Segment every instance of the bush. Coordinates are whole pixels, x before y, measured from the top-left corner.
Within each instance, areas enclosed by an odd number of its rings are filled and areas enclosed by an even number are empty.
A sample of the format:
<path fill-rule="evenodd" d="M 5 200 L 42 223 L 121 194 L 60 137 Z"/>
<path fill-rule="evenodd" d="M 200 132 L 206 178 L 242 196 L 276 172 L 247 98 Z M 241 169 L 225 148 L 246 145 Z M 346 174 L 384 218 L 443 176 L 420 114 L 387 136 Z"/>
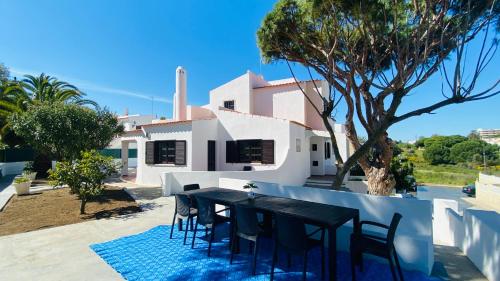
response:
<path fill-rule="evenodd" d="M 498 158 L 498 146 L 489 144 L 483 141 L 479 140 L 469 140 L 454 145 L 450 150 L 450 157 L 454 163 L 460 163 L 472 162 L 477 163 L 483 163 L 483 151 L 487 162 L 495 162 Z"/>
<path fill-rule="evenodd" d="M 440 164 L 449 164 L 450 162 L 450 149 L 447 147 L 441 142 L 433 142 L 430 146 L 426 147 L 424 152 L 423 155 L 424 159 L 429 163 L 433 165 Z"/>
<path fill-rule="evenodd" d="M 46 155 L 56 160 L 72 160 L 78 158 L 81 151 L 86 151 L 96 149 L 103 149 L 118 135 L 123 132 L 123 126 L 119 124 L 115 115 L 106 110 L 100 110 L 96 111 L 86 107 L 72 104 L 57 103 L 47 104 L 42 103 L 30 107 L 25 113 L 15 114 L 10 118 L 11 125 L 16 134 L 20 136 L 32 147 L 38 152 L 42 152 Z"/>
<path fill-rule="evenodd" d="M 109 176 L 116 173 L 117 169 L 116 165 L 111 157 L 107 157 L 100 155 L 96 150 L 81 152 L 81 158 L 74 161 L 64 161 L 56 163 L 56 169 L 49 172 L 49 178 L 54 186 L 59 186 L 68 185 L 72 194 L 76 194 L 81 201 L 80 214 L 84 214 L 87 201 L 98 195 L 100 195 L 104 189 L 104 180 Z"/>

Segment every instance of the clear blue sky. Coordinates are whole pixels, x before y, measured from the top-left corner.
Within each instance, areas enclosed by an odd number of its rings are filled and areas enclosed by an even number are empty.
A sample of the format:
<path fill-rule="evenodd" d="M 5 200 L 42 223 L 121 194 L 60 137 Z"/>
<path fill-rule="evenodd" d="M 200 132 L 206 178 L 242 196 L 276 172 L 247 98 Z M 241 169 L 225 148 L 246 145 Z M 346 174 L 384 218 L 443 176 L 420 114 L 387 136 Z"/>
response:
<path fill-rule="evenodd" d="M 289 77 L 289 72 L 285 64 L 259 65 L 259 51 L 256 44 L 256 31 L 265 15 L 272 7 L 273 1 L 260 0 L 250 1 L 153 1 L 95 0 L 77 1 L 55 0 L 48 1 L 0 0 L 0 10 L 2 14 L 2 33 L 0 41 L 0 61 L 10 68 L 12 75 L 20 77 L 24 74 L 37 74 L 44 72 L 71 83 L 85 91 L 90 98 L 118 113 L 128 107 L 130 113 L 150 114 L 152 110 L 151 96 L 155 99 L 152 111 L 159 116 L 171 116 L 171 101 L 175 86 L 175 68 L 180 64 L 188 70 L 188 103 L 195 105 L 208 104 L 208 91 L 250 70 L 262 74 L 269 80 Z M 437 114 L 411 119 L 390 129 L 390 135 L 395 139 L 407 140 L 434 134 L 466 134 L 475 128 L 500 128 L 500 95 L 488 100 L 453 106 L 439 110 Z M 401 109 L 402 111 L 428 104 L 440 98 L 440 77 L 436 76 L 412 95 Z M 500 71 L 498 55 L 482 81 L 491 81 L 499 76 Z M 341 107 L 337 116 L 338 121 L 342 121 L 344 113 Z M 308 78 L 300 70 L 301 78 Z"/>

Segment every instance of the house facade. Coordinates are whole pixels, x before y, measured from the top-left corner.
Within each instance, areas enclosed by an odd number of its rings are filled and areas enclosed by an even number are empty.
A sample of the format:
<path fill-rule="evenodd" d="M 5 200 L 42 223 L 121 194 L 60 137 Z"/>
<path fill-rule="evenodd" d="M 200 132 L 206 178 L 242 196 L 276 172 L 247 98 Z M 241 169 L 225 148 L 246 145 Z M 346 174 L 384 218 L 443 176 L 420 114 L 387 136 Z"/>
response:
<path fill-rule="evenodd" d="M 136 183 L 147 185 L 163 185 L 162 177 L 165 173 L 196 172 L 219 173 L 223 171 L 245 171 L 245 175 L 252 176 L 264 175 L 275 183 L 302 185 L 310 175 L 331 175 L 336 173 L 335 159 L 329 136 L 320 117 L 293 79 L 267 81 L 261 76 L 248 72 L 210 91 L 209 104 L 202 106 L 187 106 L 187 72 L 181 66 L 176 69 L 176 90 L 173 103 L 173 119 L 157 120 L 149 116 L 125 116 L 119 117 L 126 129 L 125 134 L 113 142 L 121 144 L 122 154 L 122 174 L 126 175 L 129 170 L 128 148 L 133 147 L 137 149 Z M 306 95 L 321 109 L 322 105 L 320 94 L 324 96 L 328 95 L 327 86 L 322 80 L 299 82 Z M 351 153 L 343 125 L 332 123 L 342 156 L 345 157 Z"/>

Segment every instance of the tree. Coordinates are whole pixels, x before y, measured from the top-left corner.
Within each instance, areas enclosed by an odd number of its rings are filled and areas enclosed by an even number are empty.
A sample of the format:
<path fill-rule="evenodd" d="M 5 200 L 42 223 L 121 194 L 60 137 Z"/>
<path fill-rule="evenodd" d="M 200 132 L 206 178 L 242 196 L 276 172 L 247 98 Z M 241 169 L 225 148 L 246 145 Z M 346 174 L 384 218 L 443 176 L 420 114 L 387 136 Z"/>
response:
<path fill-rule="evenodd" d="M 465 163 L 470 162 L 481 163 L 485 160 L 488 162 L 495 162 L 498 158 L 499 147 L 496 145 L 492 145 L 480 140 L 469 140 L 456 144 L 450 148 L 450 159 L 455 163 Z M 479 155 L 481 157 L 476 157 L 475 155 Z M 485 158 L 487 159 L 483 159 L 483 155 Z"/>
<path fill-rule="evenodd" d="M 26 75 L 21 84 L 22 87 L 28 95 L 30 99 L 29 102 L 41 102 L 52 103 L 61 102 L 80 105 L 92 105 L 98 108 L 98 104 L 91 100 L 84 99 L 85 94 L 76 87 L 66 82 L 57 79 L 43 73 L 38 76 Z"/>
<path fill-rule="evenodd" d="M 93 149 L 92 151 L 86 151 L 81 153 L 81 158 L 74 161 L 64 161 L 56 163 L 56 169 L 50 172 L 49 178 L 54 186 L 61 186 L 68 185 L 72 194 L 76 194 L 81 201 L 80 208 L 80 214 L 85 214 L 85 207 L 87 202 L 94 197 L 100 195 L 104 189 L 104 180 L 111 175 L 117 172 L 117 168 L 112 158 L 103 156 Z"/>
<path fill-rule="evenodd" d="M 10 73 L 8 69 L 4 64 L 0 63 L 0 82 L 3 81 L 9 80 L 8 79 L 10 75 Z"/>
<path fill-rule="evenodd" d="M 37 151 L 43 152 L 56 160 L 66 160 L 70 161 L 77 158 L 81 152 L 94 149 L 104 149 L 112 140 L 115 137 L 123 132 L 123 126 L 119 124 L 115 115 L 106 110 L 94 110 L 80 105 L 59 103 L 42 103 L 30 106 L 26 112 L 14 114 L 9 120 L 12 127 L 16 134 L 20 136 L 31 146 Z"/>
<path fill-rule="evenodd" d="M 425 150 L 423 154 L 424 159 L 432 165 L 443 164 L 449 164 L 451 163 L 450 156 L 450 148 L 446 146 L 445 146 L 443 142 L 435 142 L 426 147 Z"/>
<path fill-rule="evenodd" d="M 295 0 L 280 0 L 265 18 L 257 34 L 259 47 L 265 62 L 285 60 L 297 83 L 300 87 L 290 63 L 298 63 L 306 68 L 312 80 L 314 72 L 322 77 L 329 85 L 329 94 L 326 98 L 320 95 L 324 106 L 315 107 L 330 135 L 337 163 L 337 173 L 332 185 L 335 189 L 340 187 L 346 174 L 352 166 L 358 163 L 366 173 L 370 194 L 389 195 L 396 183 L 390 169 L 394 144 L 386 132 L 390 127 L 409 118 L 432 112 L 448 105 L 484 99 L 498 93 L 499 79 L 484 89 L 476 90 L 478 79 L 494 55 L 497 47 L 498 20 L 500 9 L 500 1 L 482 0 L 440 0 L 392 1 L 383 0 L 361 1 L 341 0 L 337 1 Z M 443 73 L 442 100 L 421 108 L 413 108 L 405 112 L 398 111 L 405 98 L 436 73 Z M 356 151 L 347 159 L 341 158 L 331 123 L 333 113 L 341 101 L 346 104 L 346 135 Z M 467 45 L 476 38 L 480 41 L 481 48 L 475 55 L 467 54 Z M 360 143 L 358 135 L 358 129 L 364 130 L 368 137 L 366 142 Z M 354 125 L 356 116 L 362 127 Z M 316 93 L 321 94 L 316 84 Z M 497 24 L 497 30 L 490 27 Z"/>

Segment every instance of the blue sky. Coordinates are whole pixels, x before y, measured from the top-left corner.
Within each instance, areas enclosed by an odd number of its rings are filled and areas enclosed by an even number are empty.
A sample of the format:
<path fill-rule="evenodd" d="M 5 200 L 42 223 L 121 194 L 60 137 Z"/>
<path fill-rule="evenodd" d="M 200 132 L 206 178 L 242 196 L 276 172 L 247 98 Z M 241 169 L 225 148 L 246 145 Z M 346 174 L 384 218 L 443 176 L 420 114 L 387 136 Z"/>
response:
<path fill-rule="evenodd" d="M 175 68 L 180 64 L 188 70 L 188 103 L 195 105 L 208 104 L 208 91 L 250 70 L 264 75 L 267 80 L 286 78 L 290 76 L 286 64 L 259 65 L 259 51 L 256 44 L 256 31 L 266 13 L 272 9 L 273 1 L 260 0 L 250 1 L 162 1 L 90 0 L 84 1 L 42 0 L 0 0 L 0 10 L 2 14 L 2 35 L 0 41 L 0 61 L 10 68 L 13 76 L 21 76 L 26 73 L 37 74 L 44 72 L 71 83 L 85 91 L 90 98 L 118 113 L 122 113 L 127 106 L 131 113 L 149 114 L 153 112 L 159 116 L 171 116 L 171 101 L 175 86 Z M 466 134 L 475 128 L 500 128 L 500 95 L 488 100 L 452 106 L 439 110 L 434 114 L 410 119 L 390 129 L 390 134 L 394 139 L 409 140 L 419 136 L 428 136 L 434 134 Z M 439 74 L 413 93 L 401 107 L 401 111 L 426 105 L 440 98 L 440 79 Z M 500 60 L 497 56 L 482 80 L 484 86 L 498 77 Z M 344 111 L 341 107 L 337 116 L 338 121 L 343 121 Z M 308 78 L 299 70 L 302 79 Z"/>

